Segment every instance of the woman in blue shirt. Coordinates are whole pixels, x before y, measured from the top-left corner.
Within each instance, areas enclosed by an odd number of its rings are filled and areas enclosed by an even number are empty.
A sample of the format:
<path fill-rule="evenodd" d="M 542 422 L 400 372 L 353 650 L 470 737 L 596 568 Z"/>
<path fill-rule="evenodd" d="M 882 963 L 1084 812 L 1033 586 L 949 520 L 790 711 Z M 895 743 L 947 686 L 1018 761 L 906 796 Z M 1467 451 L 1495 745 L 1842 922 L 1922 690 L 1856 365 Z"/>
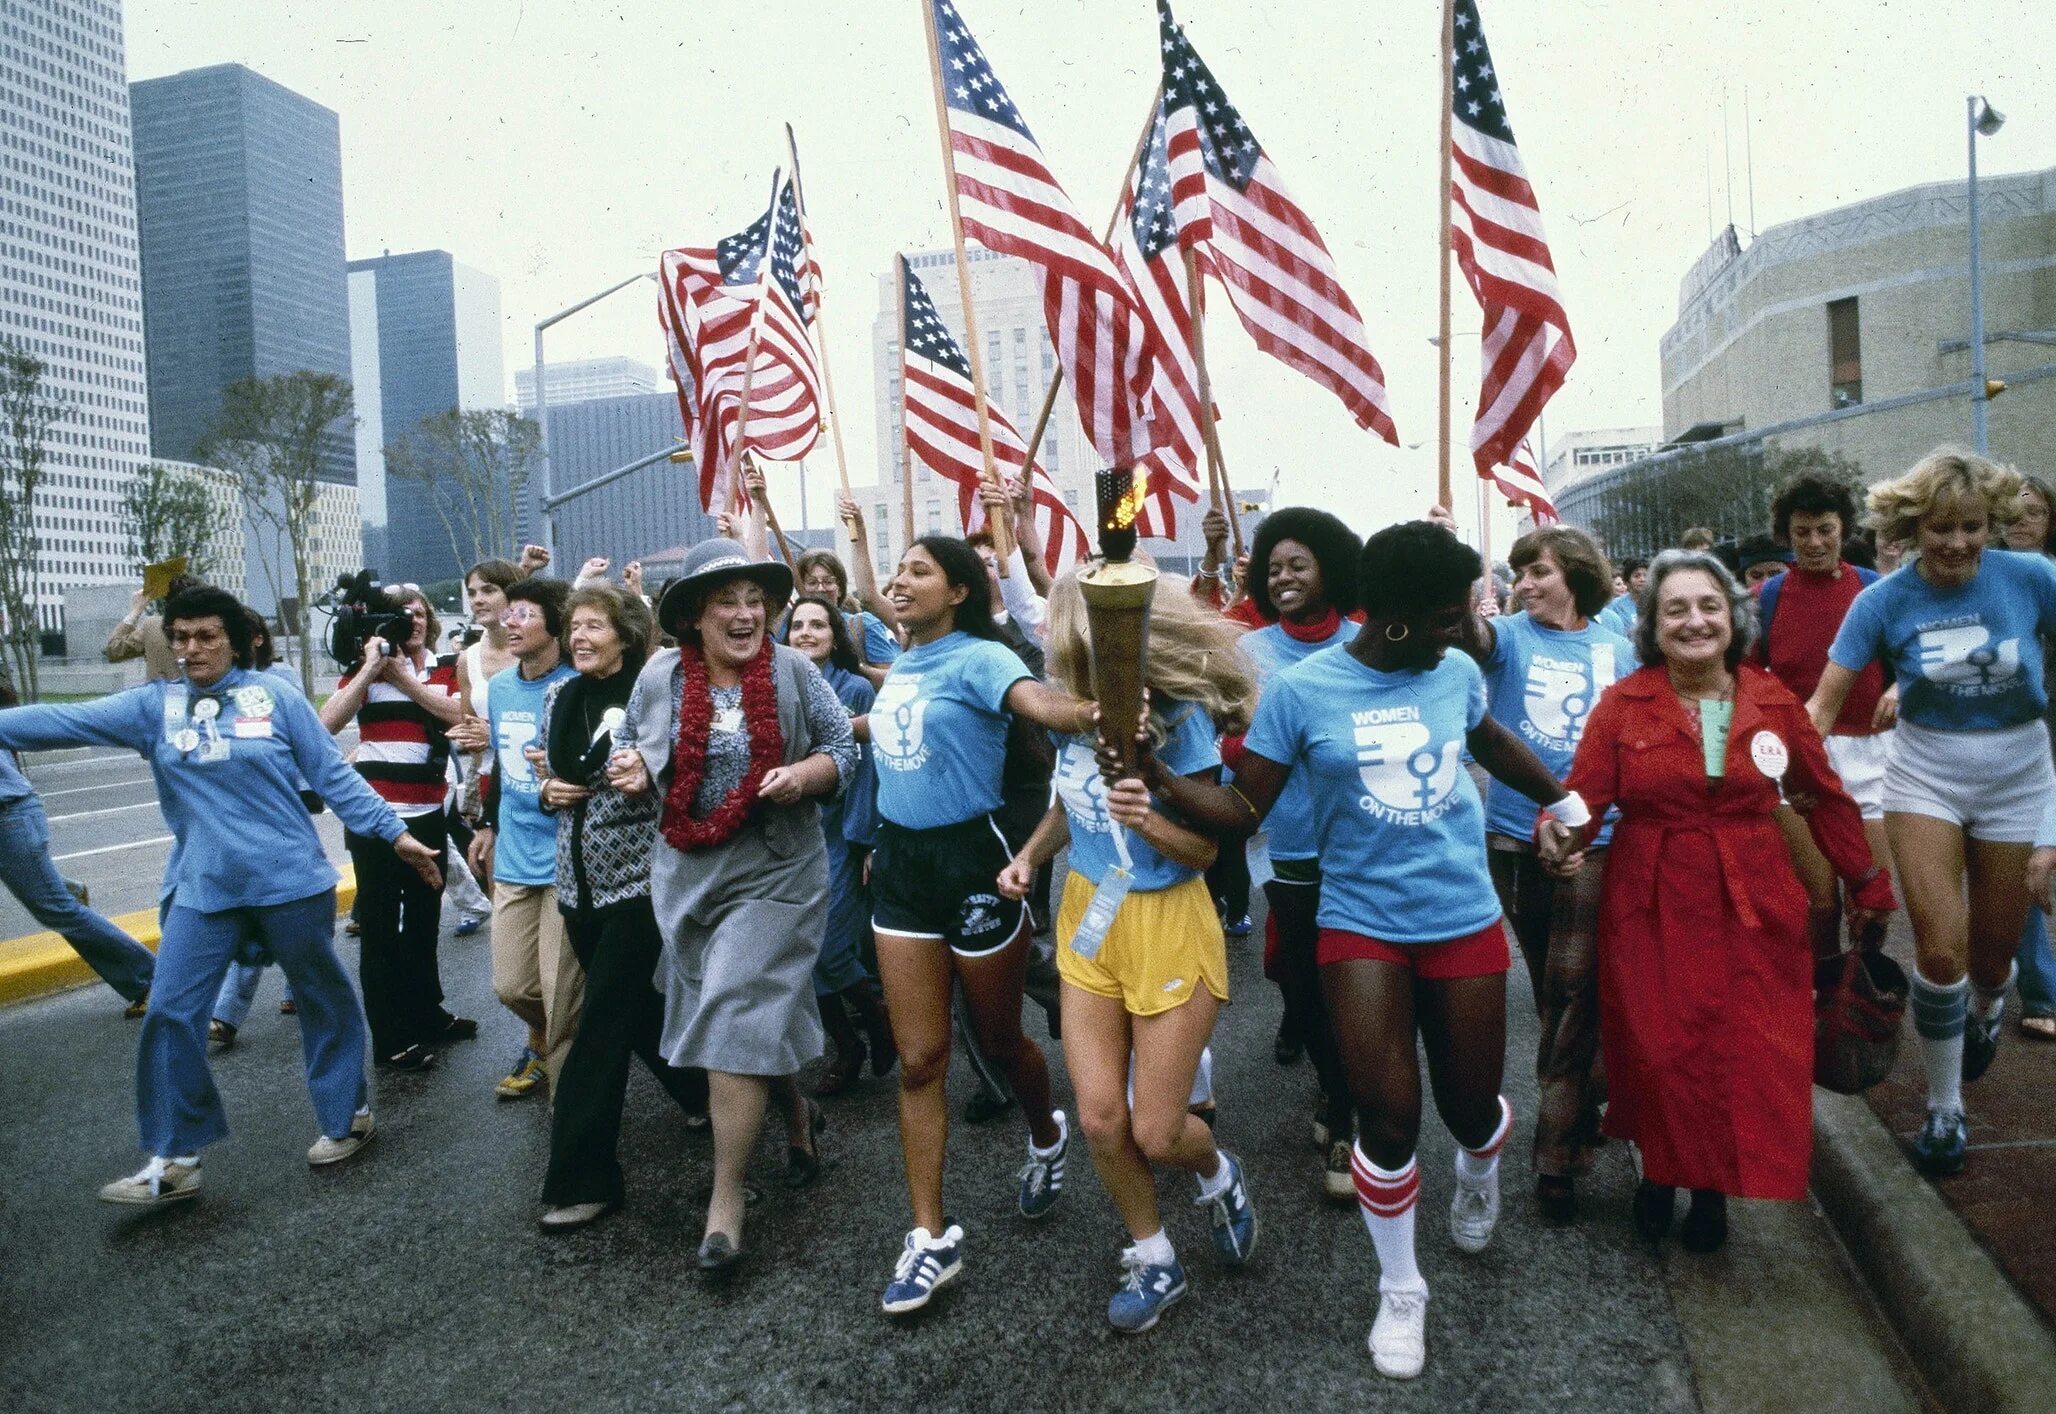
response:
<path fill-rule="evenodd" d="M 1314 1142 L 1324 1155 L 1323 1189 L 1330 1201 L 1347 1204 L 1354 1195 L 1349 1156 L 1356 1118 L 1335 1046 L 1316 961 L 1321 867 L 1313 831 L 1304 769 L 1294 768 L 1257 851 L 1267 859 L 1270 876 L 1263 886 L 1270 911 L 1267 930 L 1276 947 L 1276 978 L 1284 1002 L 1276 1053 L 1281 1062 L 1291 1060 L 1295 1043 L 1302 1043 L 1314 1062 L 1320 1093 L 1313 1121 Z M 1251 579 L 1250 594 L 1258 612 L 1272 622 L 1241 640 L 1262 682 L 1324 650 L 1347 643 L 1353 634 L 1361 540 L 1333 514 L 1305 507 L 1288 507 L 1265 518 L 1253 539 L 1251 565 L 1263 567 Z"/>
<path fill-rule="evenodd" d="M 876 775 L 869 748 L 868 714 L 877 694 L 860 670 L 860 662 L 835 601 L 811 594 L 798 598 L 787 616 L 785 642 L 812 660 L 848 712 L 859 752 L 858 764 L 847 791 L 822 805 L 821 814 L 829 861 L 829 918 L 813 980 L 818 1009 L 835 1052 L 813 1092 L 823 1097 L 839 1094 L 860 1079 L 868 1053 L 874 1076 L 889 1074 L 897 1058 L 877 981 L 863 957 L 869 937 L 870 905 L 866 865 L 877 836 Z M 808 557 L 801 558 L 803 576 Z"/>
<path fill-rule="evenodd" d="M 1977 456 L 1938 450 L 1901 478 L 1872 488 L 1869 514 L 1882 542 L 1914 540 L 1920 557 L 1857 595 L 1832 645 L 1808 712 L 1825 735 L 1860 672 L 1877 658 L 1887 659 L 1900 693 L 1898 725 L 1884 783 L 1885 825 L 1904 888 L 1917 947 L 1912 1006 L 1928 1082 L 1928 1117 L 1913 1149 L 1925 1172 L 1950 1175 L 1962 1167 L 1967 1141 L 1960 1084 L 1982 1076 L 1997 1050 L 2001 1008 L 2030 904 L 2023 880 L 2044 803 L 2056 786 L 2051 767 L 2042 639 L 2056 632 L 2056 568 L 2043 556 L 1984 552 L 1993 532 L 2019 517 L 2020 475 Z"/>
<path fill-rule="evenodd" d="M 1125 1279 L 1108 1306 L 1109 1322 L 1123 1334 L 1145 1331 L 1187 1291 L 1184 1273 L 1159 1215 L 1152 1164 L 1172 1165 L 1194 1175 L 1219 1257 L 1231 1267 L 1247 1262 L 1258 1232 L 1240 1162 L 1216 1145 L 1211 1127 L 1188 1109 L 1195 1076 L 1228 988 L 1225 936 L 1203 874 L 1216 855 L 1215 842 L 1172 816 L 1138 785 L 1111 793 L 1101 776 L 1097 733 L 1056 733 L 1055 800 L 1027 843 L 999 877 L 1001 893 L 1025 898 L 1037 870 L 1068 844 L 1070 868 L 1056 925 L 1065 1053 L 1094 1162 L 1133 1241 L 1120 1255 Z M 1254 672 L 1237 645 L 1236 628 L 1166 577 L 1153 593 L 1146 677 L 1152 703 L 1147 735 L 1164 770 L 1212 784 L 1219 776 L 1218 734 L 1244 731 L 1257 696 Z M 1092 690 L 1084 597 L 1075 575 L 1065 575 L 1051 589 L 1048 647 L 1051 680 L 1082 697 Z"/>
<path fill-rule="evenodd" d="M 1422 1108 L 1416 1030 L 1424 1043 L 1437 1108 L 1459 1145 L 1450 1222 L 1456 1246 L 1477 1253 L 1489 1242 L 1499 1211 L 1497 1159 L 1511 1126 L 1511 1109 L 1499 1091 L 1505 1050 L 1504 975 L 1510 963 L 1498 901 L 1486 866 L 1483 810 L 1463 753 L 1567 823 L 1589 818 L 1528 745 L 1487 713 L 1480 669 L 1456 648 L 1468 632 L 1480 557 L 1439 524 L 1416 522 L 1386 528 L 1365 544 L 1357 581 L 1365 622 L 1344 651 L 1318 654 L 1267 683 L 1232 790 L 1209 787 L 1148 760 L 1143 776 L 1154 793 L 1208 827 L 1248 834 L 1273 810 L 1295 766 L 1305 770 L 1322 873 L 1317 957 L 1340 1057 L 1360 1119 L 1352 1158 L 1358 1202 L 1379 1257 L 1381 1301 L 1369 1342 L 1379 1372 L 1402 1379 L 1418 1375 L 1424 1363 L 1427 1288 L 1416 1267 L 1413 1228 L 1419 1178 L 1414 1155 Z"/>
<path fill-rule="evenodd" d="M 1094 705 L 1044 685 L 995 637 L 984 562 L 964 540 L 927 535 L 909 547 L 886 591 L 909 645 L 893 664 L 868 716 L 882 822 L 870 874 L 878 961 L 901 1064 L 901 1134 L 914 1222 L 881 1303 L 889 1315 L 917 1311 L 960 1270 L 963 1230 L 945 1222 L 942 1197 L 952 984 L 960 982 L 980 1049 L 1008 1076 L 1030 1130 L 1028 1161 L 1022 1171 L 1018 1202 L 1024 1217 L 1044 1217 L 1061 1193 L 1068 1134 L 1063 1114 L 1052 1107 L 1045 1058 L 1020 1027 L 1030 927 L 1024 905 L 995 891 L 1012 853 L 992 814 L 1001 807 L 1008 719 L 1014 713 L 1057 732 L 1089 731 L 1096 718 Z"/>
<path fill-rule="evenodd" d="M 133 749 L 149 759 L 163 815 L 175 838 L 161 894 L 162 934 L 151 1000 L 139 1044 L 137 1112 L 142 1147 L 153 1157 L 141 1171 L 101 1188 L 103 1201 L 149 1205 L 198 1195 L 201 1147 L 227 1135 L 227 1120 L 207 1062 L 207 1015 L 232 960 L 269 956 L 281 964 L 297 999 L 309 1090 L 321 1131 L 307 1158 L 316 1167 L 351 1157 L 373 1134 L 365 1077 L 367 1038 L 359 1000 L 333 947 L 337 870 L 330 864 L 296 786 L 303 777 L 353 833 L 385 839 L 432 886 L 441 887 L 434 856 L 347 765 L 306 699 L 248 667 L 252 633 L 242 605 L 223 590 L 199 586 L 176 595 L 165 605 L 164 628 L 186 674 L 181 680 L 152 683 L 81 705 L 26 707 L 0 714 L 0 749 L 48 749 L 100 745 Z"/>

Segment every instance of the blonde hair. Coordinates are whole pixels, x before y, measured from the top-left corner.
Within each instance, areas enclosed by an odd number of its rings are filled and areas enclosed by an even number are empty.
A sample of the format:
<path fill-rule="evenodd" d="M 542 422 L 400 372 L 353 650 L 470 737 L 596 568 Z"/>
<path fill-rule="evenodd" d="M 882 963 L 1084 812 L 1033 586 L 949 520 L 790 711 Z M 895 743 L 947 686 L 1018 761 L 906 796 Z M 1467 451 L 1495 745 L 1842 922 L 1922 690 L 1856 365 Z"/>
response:
<path fill-rule="evenodd" d="M 1962 499 L 1984 502 L 1992 528 L 2003 527 L 2018 518 L 2023 478 L 2017 471 L 1977 455 L 1952 448 L 1940 448 L 1925 457 L 1903 476 L 1874 486 L 1869 492 L 1867 523 L 1877 531 L 1881 544 L 1914 541 L 1921 520 L 1941 501 Z"/>
<path fill-rule="evenodd" d="M 1258 697 L 1255 668 L 1240 646 L 1241 628 L 1192 596 L 1183 581 L 1166 576 L 1159 579 L 1152 594 L 1146 684 L 1152 696 L 1151 733 L 1161 741 L 1167 727 L 1160 710 L 1167 701 L 1193 703 L 1205 709 L 1222 735 L 1246 732 Z M 1054 582 L 1050 597 L 1046 644 L 1048 677 L 1078 697 L 1092 697 L 1090 654 L 1084 598 L 1074 571 Z"/>

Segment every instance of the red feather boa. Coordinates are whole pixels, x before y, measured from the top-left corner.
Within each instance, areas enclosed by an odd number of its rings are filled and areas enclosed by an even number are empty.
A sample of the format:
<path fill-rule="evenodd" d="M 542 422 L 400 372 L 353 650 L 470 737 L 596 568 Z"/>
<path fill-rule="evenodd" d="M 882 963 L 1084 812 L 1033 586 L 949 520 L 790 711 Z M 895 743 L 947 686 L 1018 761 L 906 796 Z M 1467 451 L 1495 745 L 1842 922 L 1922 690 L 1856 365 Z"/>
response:
<path fill-rule="evenodd" d="M 785 743 L 778 718 L 776 692 L 772 674 L 773 646 L 768 637 L 759 652 L 744 668 L 741 679 L 742 707 L 750 742 L 749 767 L 742 781 L 704 818 L 695 818 L 691 812 L 705 774 L 713 706 L 706 665 L 701 650 L 691 645 L 680 645 L 680 667 L 684 675 L 677 736 L 673 754 L 673 781 L 667 793 L 660 826 L 667 841 L 684 853 L 724 844 L 741 829 L 755 804 L 766 774 L 783 763 Z"/>

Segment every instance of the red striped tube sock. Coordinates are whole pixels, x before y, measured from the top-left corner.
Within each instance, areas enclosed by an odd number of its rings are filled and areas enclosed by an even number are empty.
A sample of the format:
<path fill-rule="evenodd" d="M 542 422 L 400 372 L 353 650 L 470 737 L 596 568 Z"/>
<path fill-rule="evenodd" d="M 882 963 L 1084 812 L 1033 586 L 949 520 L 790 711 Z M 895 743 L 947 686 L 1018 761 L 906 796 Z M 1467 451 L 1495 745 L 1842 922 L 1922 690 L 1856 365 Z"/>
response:
<path fill-rule="evenodd" d="M 1502 1095 L 1498 1098 L 1501 1113 L 1499 1124 L 1485 1144 L 1476 1150 L 1458 1145 L 1457 1168 L 1459 1176 L 1474 1184 L 1481 1183 L 1491 1176 L 1495 1170 L 1502 1150 L 1511 1131 L 1514 1114 L 1507 1099 Z"/>
<path fill-rule="evenodd" d="M 1426 1289 L 1415 1259 L 1415 1213 L 1419 1189 L 1418 1165 L 1412 1155 L 1398 1172 L 1381 1169 L 1370 1160 L 1359 1145 L 1353 1147 L 1352 1170 L 1361 1213 L 1379 1259 L 1381 1290 Z"/>

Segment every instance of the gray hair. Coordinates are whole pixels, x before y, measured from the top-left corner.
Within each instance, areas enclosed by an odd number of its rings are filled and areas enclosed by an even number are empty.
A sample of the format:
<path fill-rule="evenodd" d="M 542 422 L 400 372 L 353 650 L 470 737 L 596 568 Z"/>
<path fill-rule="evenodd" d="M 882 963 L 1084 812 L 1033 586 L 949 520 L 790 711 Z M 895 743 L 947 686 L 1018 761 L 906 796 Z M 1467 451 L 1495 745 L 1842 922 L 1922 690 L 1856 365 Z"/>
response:
<path fill-rule="evenodd" d="M 1671 575 L 1681 571 L 1701 571 L 1713 579 L 1725 596 L 1730 614 L 1731 641 L 1724 658 L 1730 672 L 1737 668 L 1757 636 L 1755 602 L 1718 558 L 1706 550 L 1667 549 L 1658 554 L 1649 566 L 1648 577 L 1637 608 L 1636 646 L 1643 665 L 1660 666 L 1665 662 L 1658 646 L 1656 607 L 1663 582 Z"/>

